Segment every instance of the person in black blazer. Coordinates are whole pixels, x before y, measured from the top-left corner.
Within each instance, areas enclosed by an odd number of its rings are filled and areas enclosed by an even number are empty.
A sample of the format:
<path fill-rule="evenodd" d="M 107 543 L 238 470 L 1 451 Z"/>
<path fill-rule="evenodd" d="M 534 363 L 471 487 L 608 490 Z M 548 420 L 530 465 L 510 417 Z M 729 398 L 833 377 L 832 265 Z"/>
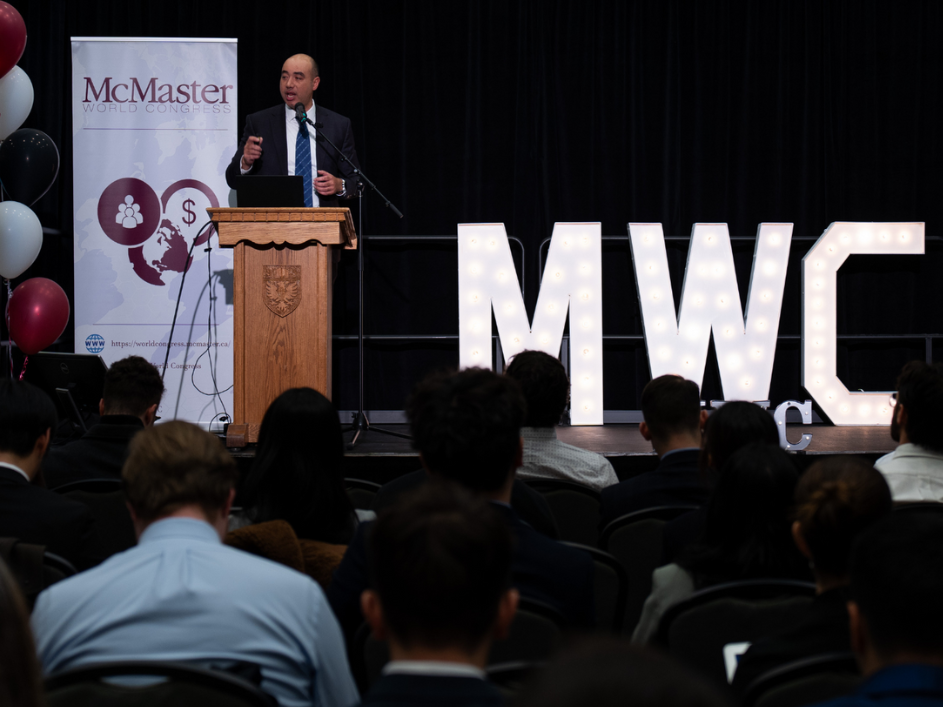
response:
<path fill-rule="evenodd" d="M 501 693 L 485 680 L 484 672 L 492 639 L 506 636 L 517 606 L 518 592 L 510 587 L 512 544 L 510 531 L 494 505 L 451 482 L 437 479 L 381 511 L 368 540 L 367 550 L 374 588 L 364 592 L 362 602 L 365 617 L 376 638 L 388 640 L 391 660 L 383 669 L 383 677 L 364 695 L 363 704 L 378 707 L 424 704 L 479 706 L 503 705 Z"/>
<path fill-rule="evenodd" d="M 53 489 L 75 481 L 104 478 L 121 479 L 121 471 L 130 441 L 138 432 L 154 424 L 161 399 L 165 389 L 159 373 L 153 365 L 140 356 L 129 356 L 112 364 L 106 372 L 102 397 L 99 404 L 100 420 L 78 439 L 67 444 L 51 448 L 42 463 L 43 477 L 48 488 Z"/>
<path fill-rule="evenodd" d="M 349 198 L 357 194 L 357 178 L 351 165 L 344 161 L 321 136 L 329 138 L 353 164 L 359 171 L 359 165 L 350 120 L 320 105 L 315 107 L 312 96 L 320 81 L 317 64 L 309 55 L 296 55 L 286 60 L 282 69 L 280 87 L 283 103 L 247 116 L 244 132 L 236 152 L 226 170 L 227 184 L 237 191 L 240 177 L 257 175 L 278 176 L 288 175 L 288 139 L 289 121 L 294 121 L 294 106 L 299 103 L 303 105 L 310 120 L 321 125 L 317 130 L 308 125 L 308 130 L 315 130 L 316 138 L 314 188 L 320 207 L 337 207 L 339 198 Z"/>
<path fill-rule="evenodd" d="M 57 426 L 56 410 L 51 400 L 40 390 L 28 382 L 0 380 L 0 537 L 16 538 L 24 542 L 46 546 L 48 551 L 61 555 L 79 569 L 87 568 L 100 561 L 91 513 L 86 506 L 58 495 L 32 483 L 39 472 L 41 461 L 48 447 L 52 432 Z"/>
<path fill-rule="evenodd" d="M 459 372 L 432 375 L 418 386 L 407 404 L 407 414 L 421 461 L 432 477 L 449 479 L 482 496 L 497 506 L 516 541 L 512 562 L 512 584 L 523 596 L 546 603 L 558 610 L 569 624 L 590 629 L 595 623 L 593 583 L 594 566 L 590 555 L 550 539 L 523 522 L 510 505 L 515 471 L 522 463 L 522 443 L 520 432 L 524 417 L 525 404 L 518 382 L 483 369 L 467 369 Z M 361 621 L 360 595 L 369 585 L 365 536 L 370 526 L 361 524 L 326 592 L 335 614 L 349 635 L 356 630 Z"/>
<path fill-rule="evenodd" d="M 698 385 L 677 375 L 663 375 L 649 382 L 642 391 L 641 406 L 644 420 L 639 426 L 640 434 L 651 443 L 660 461 L 656 469 L 603 489 L 601 493 L 601 522 L 604 526 L 622 515 L 647 508 L 672 505 L 701 505 L 706 503 L 709 491 L 698 465 L 701 442 L 701 432 L 708 416 L 707 411 L 701 409 Z"/>

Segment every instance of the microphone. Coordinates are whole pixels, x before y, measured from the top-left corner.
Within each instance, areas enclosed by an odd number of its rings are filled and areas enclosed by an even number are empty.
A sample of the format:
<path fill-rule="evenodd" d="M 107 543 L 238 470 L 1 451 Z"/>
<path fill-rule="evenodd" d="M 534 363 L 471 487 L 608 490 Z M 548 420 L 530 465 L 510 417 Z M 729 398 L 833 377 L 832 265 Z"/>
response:
<path fill-rule="evenodd" d="M 307 117 L 305 109 L 303 105 L 299 102 L 294 105 L 293 108 L 296 114 L 296 118 L 300 123 L 306 121 Z"/>

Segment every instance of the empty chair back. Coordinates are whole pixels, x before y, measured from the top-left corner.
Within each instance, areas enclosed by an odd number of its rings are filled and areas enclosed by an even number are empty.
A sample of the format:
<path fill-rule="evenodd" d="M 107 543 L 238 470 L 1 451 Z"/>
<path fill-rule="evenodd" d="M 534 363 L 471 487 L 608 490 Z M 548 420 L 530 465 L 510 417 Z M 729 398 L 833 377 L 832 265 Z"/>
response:
<path fill-rule="evenodd" d="M 697 506 L 661 506 L 624 515 L 614 520 L 605 527 L 600 536 L 599 547 L 619 560 L 627 574 L 627 594 L 622 629 L 626 633 L 631 633 L 639 620 L 645 600 L 651 592 L 653 571 L 662 563 L 662 530 L 666 522 L 684 513 L 695 510 Z"/>
<path fill-rule="evenodd" d="M 545 499 L 550 507 L 558 528 L 560 540 L 592 546 L 597 545 L 599 535 L 600 513 L 600 496 L 598 492 L 590 488 L 569 481 L 540 479 L 526 481 L 527 485 L 539 492 Z"/>
<path fill-rule="evenodd" d="M 55 492 L 86 505 L 94 518 L 99 551 L 103 559 L 133 547 L 137 540 L 132 520 L 126 504 L 121 481 L 117 479 L 106 478 L 77 481 L 58 487 Z"/>
<path fill-rule="evenodd" d="M 855 690 L 862 680 L 855 657 L 850 651 L 813 656 L 781 666 L 760 676 L 748 686 L 742 703 L 742 707 L 796 707 L 830 700 L 850 693 Z"/>
<path fill-rule="evenodd" d="M 815 584 L 790 580 L 748 580 L 717 585 L 700 591 L 668 609 L 662 618 L 654 642 L 676 657 L 719 683 L 728 683 L 728 675 L 724 653 L 725 646 L 740 643 L 750 643 L 765 636 L 787 629 L 804 617 L 815 594 Z"/>
<path fill-rule="evenodd" d="M 14 538 L 0 538 L 0 556 L 6 563 L 21 589 L 28 607 L 31 611 L 38 595 L 41 591 L 55 583 L 76 574 L 76 569 L 70 562 L 59 556 L 45 551 L 44 546 L 20 542 Z"/>
<path fill-rule="evenodd" d="M 163 707 L 168 704 L 178 707 L 276 707 L 276 701 L 252 683 L 224 672 L 210 670 L 178 663 L 126 661 L 96 664 L 67 671 L 51 676 L 45 682 L 47 707 Z M 123 676 L 149 676 L 159 679 L 155 682 L 149 681 L 117 684 L 108 681 Z"/>
<path fill-rule="evenodd" d="M 573 543 L 562 543 L 590 554 L 594 563 L 594 589 L 596 624 L 600 631 L 620 633 L 623 625 L 628 589 L 628 575 L 621 562 L 611 554 L 597 548 Z"/>

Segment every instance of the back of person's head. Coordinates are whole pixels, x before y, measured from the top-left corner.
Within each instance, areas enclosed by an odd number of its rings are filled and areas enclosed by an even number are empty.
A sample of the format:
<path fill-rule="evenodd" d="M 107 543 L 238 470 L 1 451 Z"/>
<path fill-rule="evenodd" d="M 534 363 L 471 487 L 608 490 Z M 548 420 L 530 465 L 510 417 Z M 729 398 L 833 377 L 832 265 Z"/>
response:
<path fill-rule="evenodd" d="M 909 441 L 937 452 L 943 453 L 943 436 L 939 433 L 943 425 L 943 370 L 939 364 L 931 365 L 921 361 L 912 361 L 904 366 L 897 380 L 898 404 L 902 405 L 907 415 L 906 430 Z"/>
<path fill-rule="evenodd" d="M 352 507 L 344 486 L 344 449 L 340 420 L 332 403 L 322 394 L 310 388 L 293 388 L 282 393 L 269 406 L 262 420 L 255 460 L 241 491 L 241 501 L 252 521 L 259 522 L 280 519 L 289 523 L 300 538 L 347 544 L 349 537 Z"/>
<path fill-rule="evenodd" d="M 737 450 L 752 443 L 779 444 L 779 434 L 773 417 L 769 413 L 753 403 L 741 401 L 732 401 L 726 403 L 710 415 L 705 425 L 700 464 L 702 469 L 720 470 Z"/>
<path fill-rule="evenodd" d="M 890 513 L 892 506 L 891 494 L 883 475 L 866 460 L 860 457 L 847 455 L 827 458 L 812 465 L 800 478 L 795 494 L 796 514 L 800 534 L 808 549 L 816 574 L 837 578 L 846 578 L 848 570 L 848 563 L 853 543 L 860 532 Z"/>
<path fill-rule="evenodd" d="M 646 385 L 641 394 L 641 411 L 654 439 L 663 440 L 681 434 L 695 435 L 699 432 L 701 407 L 699 390 L 697 384 L 678 375 L 670 374 L 656 377 Z"/>
<path fill-rule="evenodd" d="M 643 646 L 636 646 L 623 639 L 597 637 L 578 642 L 545 665 L 521 690 L 515 703 L 519 707 L 628 707 L 723 707 L 729 704 L 714 685 L 670 657 Z"/>
<path fill-rule="evenodd" d="M 27 382 L 3 378 L 0 382 L 0 452 L 8 452 L 20 457 L 29 456 L 33 451 L 37 440 L 49 430 L 54 434 L 59 422 L 54 402 L 42 390 Z"/>
<path fill-rule="evenodd" d="M 37 707 L 43 703 L 41 673 L 30 628 L 28 611 L 19 586 L 4 562 L 0 560 L 0 653 L 0 705 L 12 707 Z"/>
<path fill-rule="evenodd" d="M 106 373 L 102 398 L 104 402 L 104 414 L 109 415 L 125 414 L 140 417 L 153 405 L 159 405 L 165 389 L 160 374 L 154 365 L 139 356 L 129 356 L 112 364 Z"/>
<path fill-rule="evenodd" d="M 225 506 L 230 492 L 234 488 L 237 478 L 237 469 L 234 461 L 219 439 L 193 424 L 182 421 L 172 421 L 142 431 L 133 438 L 129 446 L 129 454 L 122 470 L 123 484 L 127 500 L 139 520 L 148 523 L 170 514 L 185 506 L 197 504 L 209 519 L 216 518 Z"/>
<path fill-rule="evenodd" d="M 509 529 L 493 505 L 452 482 L 436 480 L 422 486 L 381 511 L 368 536 L 368 563 L 386 627 L 397 643 L 408 649 L 422 648 L 437 649 L 457 647 L 472 653 L 489 636 L 496 623 L 500 602 L 510 587 L 511 538 Z"/>
<path fill-rule="evenodd" d="M 406 411 L 411 427 L 414 447 L 419 451 L 427 469 L 433 473 L 454 480 L 471 490 L 488 493 L 500 490 L 512 472 L 520 450 L 520 432 L 525 416 L 526 404 L 519 385 L 514 379 L 480 368 L 470 368 L 455 372 L 444 372 L 431 375 L 416 387 L 407 403 Z"/>
<path fill-rule="evenodd" d="M 519 383 L 523 392 L 527 407 L 524 425 L 530 427 L 551 427 L 558 424 L 569 400 L 569 381 L 563 364 L 556 358 L 542 351 L 528 350 L 515 355 L 506 370 L 505 374 Z"/>
<path fill-rule="evenodd" d="M 808 576 L 802 558 L 792 540 L 790 515 L 798 476 L 797 468 L 787 453 L 775 445 L 755 443 L 739 449 L 724 465 L 709 498 L 703 539 L 679 563 L 696 574 L 702 584 L 745 579 Z"/>
<path fill-rule="evenodd" d="M 934 659 L 938 664 L 943 657 L 943 523 L 943 519 L 933 513 L 909 512 L 895 512 L 863 531 L 854 546 L 850 564 L 851 597 L 866 624 L 871 647 L 883 662 L 893 662 L 897 657 L 919 655 Z"/>

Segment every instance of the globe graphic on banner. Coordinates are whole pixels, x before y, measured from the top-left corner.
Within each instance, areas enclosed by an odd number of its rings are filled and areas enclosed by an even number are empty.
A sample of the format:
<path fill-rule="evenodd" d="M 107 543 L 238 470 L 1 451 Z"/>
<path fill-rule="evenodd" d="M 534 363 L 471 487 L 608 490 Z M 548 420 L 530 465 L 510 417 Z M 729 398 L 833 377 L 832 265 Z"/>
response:
<path fill-rule="evenodd" d="M 129 258 L 135 273 L 145 281 L 155 285 L 165 285 L 173 273 L 183 273 L 186 267 L 188 255 L 188 245 L 185 238 L 169 219 L 164 219 L 159 226 L 156 236 L 138 247 L 129 249 Z"/>

